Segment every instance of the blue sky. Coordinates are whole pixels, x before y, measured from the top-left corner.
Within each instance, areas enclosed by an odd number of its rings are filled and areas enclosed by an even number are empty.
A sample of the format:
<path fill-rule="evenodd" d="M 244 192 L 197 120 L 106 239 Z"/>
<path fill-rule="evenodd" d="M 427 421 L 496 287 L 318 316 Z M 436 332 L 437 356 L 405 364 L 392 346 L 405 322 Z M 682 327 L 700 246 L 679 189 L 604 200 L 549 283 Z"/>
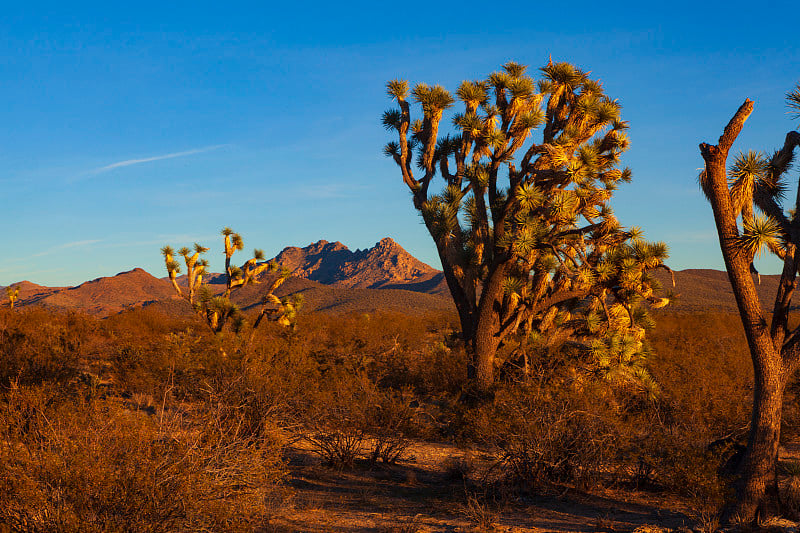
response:
<path fill-rule="evenodd" d="M 246 249 L 263 248 L 269 257 L 290 245 L 303 246 L 320 239 L 341 241 L 352 249 L 369 247 L 388 235 L 424 261 L 438 267 L 435 249 L 413 208 L 394 164 L 380 153 L 389 137 L 380 126 L 380 114 L 391 105 L 384 93 L 385 81 L 397 77 L 443 85 L 453 91 L 461 80 L 484 77 L 510 59 L 529 65 L 533 72 L 551 57 L 575 63 L 603 81 L 607 94 L 621 101 L 632 144 L 623 161 L 634 170 L 634 182 L 621 187 L 612 203 L 623 225 L 642 225 L 648 238 L 669 243 L 672 268 L 723 268 L 710 209 L 696 186 L 700 141 L 716 142 L 723 126 L 746 96 L 756 101 L 755 109 L 735 149 L 773 150 L 798 123 L 789 114 L 782 97 L 800 80 L 800 45 L 790 4 L 772 3 L 759 10 L 746 3 L 664 3 L 655 7 L 623 2 L 597 8 L 572 2 L 568 13 L 559 5 L 455 2 L 429 14 L 409 3 L 287 3 L 277 8 L 264 3 L 93 4 L 21 3 L 2 9 L 0 53 L 0 183 L 5 196 L 0 217 L 6 229 L 0 237 L 0 286 L 24 279 L 47 285 L 70 285 L 140 266 L 157 276 L 165 274 L 158 249 L 166 243 L 178 247 L 197 241 L 211 247 L 212 270 L 221 268 L 219 230 L 229 225 L 244 236 Z M 762 271 L 777 271 L 776 262 L 764 262 Z"/>

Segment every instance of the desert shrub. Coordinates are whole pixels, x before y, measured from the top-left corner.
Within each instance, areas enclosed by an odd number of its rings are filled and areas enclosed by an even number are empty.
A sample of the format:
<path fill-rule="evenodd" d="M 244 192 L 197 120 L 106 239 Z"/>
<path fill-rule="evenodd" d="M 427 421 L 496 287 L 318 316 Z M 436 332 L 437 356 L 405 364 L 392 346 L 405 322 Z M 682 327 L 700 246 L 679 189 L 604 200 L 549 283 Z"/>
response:
<path fill-rule="evenodd" d="M 322 377 L 321 386 L 308 411 L 306 440 L 312 445 L 312 449 L 330 466 L 351 467 L 361 455 L 373 463 L 379 460 L 388 463 L 395 463 L 411 444 L 411 437 L 420 434 L 417 418 L 419 402 L 409 388 L 400 391 L 379 388 L 364 372 L 342 367 L 330 370 Z"/>
<path fill-rule="evenodd" d="M 50 386 L 19 388 L 8 392 L 0 403 L 0 521 L 19 531 L 162 531 L 186 530 L 250 531 L 270 513 L 282 490 L 279 484 L 285 471 L 280 459 L 282 443 L 275 437 L 243 438 L 235 432 L 216 426 L 211 430 L 214 414 L 193 417 L 179 412 L 160 412 L 153 416 L 127 409 L 116 401 L 62 397 Z"/>
<path fill-rule="evenodd" d="M 334 427 L 327 424 L 315 424 L 305 438 L 312 447 L 312 451 L 320 457 L 328 466 L 340 468 L 352 468 L 357 458 L 363 454 L 365 435 L 361 430 L 349 424 L 344 427 Z M 339 421 L 344 420 L 340 416 Z"/>
<path fill-rule="evenodd" d="M 370 461 L 374 463 L 379 459 L 383 462 L 392 464 L 397 462 L 407 450 L 411 444 L 410 437 L 420 433 L 416 418 L 417 414 L 416 406 L 420 405 L 408 388 L 400 391 L 372 389 L 370 395 L 366 398 L 367 402 L 365 413 L 365 428 L 367 432 L 373 439 L 372 449 L 370 453 Z"/>
<path fill-rule="evenodd" d="M 657 327 L 650 337 L 655 352 L 648 362 L 651 372 L 661 387 L 665 400 L 672 405 L 670 412 L 671 420 L 664 420 L 667 424 L 695 428 L 706 433 L 708 443 L 748 425 L 752 406 L 753 372 L 750 356 L 739 317 L 732 313 L 686 313 L 682 314 L 664 314 L 657 317 Z"/>
<path fill-rule="evenodd" d="M 579 392 L 566 390 L 543 390 L 538 384 L 510 387 L 498 392 L 488 414 L 491 421 L 485 428 L 485 438 L 501 452 L 498 467 L 504 482 L 532 491 L 538 491 L 549 486 L 564 484 L 576 485 L 585 489 L 591 488 L 602 476 L 605 467 L 614 462 L 623 439 L 612 411 L 600 395 L 586 389 Z"/>
<path fill-rule="evenodd" d="M 739 317 L 732 313 L 664 313 L 657 317 L 658 326 L 651 337 L 654 350 L 649 366 L 662 391 L 660 399 L 649 412 L 643 414 L 641 425 L 630 447 L 630 458 L 648 466 L 648 481 L 660 488 L 691 498 L 703 512 L 711 512 L 730 496 L 725 476 L 728 463 L 736 447 L 745 444 L 752 404 L 753 378 L 752 364 Z M 728 443 L 724 446 L 712 445 L 722 440 Z"/>
<path fill-rule="evenodd" d="M 18 312 L 0 311 L 0 384 L 7 385 L 12 381 L 22 384 L 34 384 L 49 381 L 65 382 L 78 375 L 84 344 L 95 319 L 74 313 L 68 314 L 53 314 L 40 309 L 26 309 Z"/>

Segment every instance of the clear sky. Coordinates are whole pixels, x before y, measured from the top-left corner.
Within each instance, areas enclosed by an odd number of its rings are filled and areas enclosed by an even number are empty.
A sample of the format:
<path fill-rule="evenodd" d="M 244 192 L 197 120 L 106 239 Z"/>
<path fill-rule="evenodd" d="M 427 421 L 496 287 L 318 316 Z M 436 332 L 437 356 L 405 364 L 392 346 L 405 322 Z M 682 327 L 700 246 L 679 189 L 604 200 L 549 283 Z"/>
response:
<path fill-rule="evenodd" d="M 194 2 L 17 3 L 3 5 L 0 30 L 0 183 L 3 193 L 0 245 L 0 286 L 25 279 L 45 285 L 69 285 L 141 266 L 158 277 L 165 274 L 159 250 L 165 243 L 178 247 L 197 241 L 211 247 L 212 270 L 221 269 L 219 230 L 228 225 L 243 235 L 246 248 L 260 247 L 271 257 L 287 245 L 303 246 L 320 239 L 339 240 L 352 249 L 369 247 L 388 235 L 420 259 L 438 267 L 435 249 L 411 204 L 394 163 L 382 156 L 382 147 L 390 138 L 380 124 L 380 114 L 391 105 L 383 90 L 386 80 L 398 77 L 456 88 L 461 80 L 483 77 L 511 59 L 531 66 L 532 72 L 552 58 L 572 62 L 603 81 L 607 94 L 621 101 L 632 144 L 623 161 L 634 170 L 634 182 L 621 187 L 612 203 L 623 225 L 642 225 L 648 238 L 669 243 L 672 268 L 723 268 L 710 209 L 697 188 L 700 141 L 716 142 L 724 125 L 747 96 L 755 101 L 755 109 L 734 149 L 773 150 L 797 124 L 784 105 L 784 96 L 800 79 L 800 40 L 794 3 L 685 2 L 535 3 L 281 2 Z M 763 271 L 778 271 L 775 262 L 761 266 Z"/>

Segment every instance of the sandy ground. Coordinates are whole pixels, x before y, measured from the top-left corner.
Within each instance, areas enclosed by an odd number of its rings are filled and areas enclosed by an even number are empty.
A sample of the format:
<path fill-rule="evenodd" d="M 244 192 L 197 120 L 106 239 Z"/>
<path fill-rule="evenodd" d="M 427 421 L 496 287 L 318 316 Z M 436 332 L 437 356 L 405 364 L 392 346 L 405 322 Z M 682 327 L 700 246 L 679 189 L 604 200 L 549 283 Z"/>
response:
<path fill-rule="evenodd" d="M 269 522 L 271 531 L 333 532 L 475 532 L 486 531 L 511 532 L 622 532 L 653 533 L 663 531 L 691 531 L 690 527 L 697 527 L 697 518 L 685 502 L 664 495 L 628 490 L 608 490 L 592 495 L 570 490 L 565 493 L 533 497 L 510 496 L 488 504 L 481 493 L 481 478 L 494 463 L 491 456 L 445 444 L 416 443 L 396 465 L 375 465 L 357 464 L 354 469 L 341 471 L 324 466 L 308 447 L 300 443 L 289 450 L 290 479 L 293 495 L 285 508 Z M 458 473 L 464 470 L 453 465 L 472 466 L 466 480 Z"/>

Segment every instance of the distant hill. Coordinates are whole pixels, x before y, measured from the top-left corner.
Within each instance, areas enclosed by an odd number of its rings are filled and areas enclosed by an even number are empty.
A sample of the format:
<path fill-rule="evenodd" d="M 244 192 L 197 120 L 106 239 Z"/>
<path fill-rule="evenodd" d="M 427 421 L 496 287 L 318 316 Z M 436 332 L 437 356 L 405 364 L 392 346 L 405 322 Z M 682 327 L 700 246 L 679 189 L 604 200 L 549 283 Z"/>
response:
<path fill-rule="evenodd" d="M 319 241 L 302 248 L 288 246 L 273 260 L 293 273 L 276 293 L 280 296 L 299 293 L 305 297 L 305 312 L 369 312 L 381 309 L 412 313 L 438 309 L 453 309 L 443 274 L 413 257 L 392 239 L 385 238 L 369 249 L 352 251 L 340 242 Z M 110 277 L 103 277 L 72 287 L 47 287 L 24 281 L 13 284 L 20 287 L 18 306 L 38 305 L 53 308 L 79 311 L 105 316 L 136 306 L 155 305 L 173 313 L 192 313 L 188 304 L 176 296 L 167 278 L 156 278 L 139 267 Z M 736 311 L 736 303 L 725 272 L 706 269 L 691 269 L 674 272 L 675 288 L 669 273 L 660 270 L 656 273 L 666 290 L 672 290 L 679 296 L 672 305 L 659 312 Z M 266 286 L 270 283 L 270 276 L 266 276 L 261 284 L 246 287 L 234 293 L 234 301 L 243 309 L 257 309 Z M 761 276 L 761 283 L 757 288 L 765 309 L 770 312 L 780 276 Z M 224 275 L 210 273 L 206 278 L 215 293 L 224 291 Z"/>
<path fill-rule="evenodd" d="M 306 312 L 318 311 L 331 313 L 354 312 L 371 312 L 379 309 L 412 312 L 453 308 L 447 292 L 442 293 L 443 278 L 440 272 L 417 260 L 391 239 L 384 239 L 368 250 L 352 252 L 340 243 L 320 241 L 305 248 L 285 248 L 275 260 L 296 272 L 276 291 L 280 297 L 299 292 L 304 296 Z M 156 306 L 170 313 L 191 314 L 191 307 L 176 295 L 168 278 L 156 278 L 139 267 L 110 277 L 103 277 L 72 287 L 46 287 L 23 281 L 12 285 L 20 286 L 19 307 L 36 305 L 55 309 L 76 310 L 104 317 L 136 306 Z M 260 284 L 249 286 L 234 292 L 233 301 L 245 310 L 258 308 L 264 291 L 271 281 L 271 276 L 265 276 Z M 224 275 L 211 273 L 205 277 L 213 291 L 218 294 L 224 290 Z M 185 286 L 185 275 L 178 282 Z"/>
<path fill-rule="evenodd" d="M 169 300 L 176 297 L 170 284 L 149 274 L 141 268 L 136 268 L 130 271 L 120 273 L 112 277 L 102 277 L 70 288 L 52 288 L 36 286 L 36 293 L 23 298 L 22 289 L 18 303 L 23 306 L 33 305 L 70 310 L 78 310 L 97 315 L 107 315 L 116 313 L 125 309 L 138 306 L 157 300 Z"/>
<path fill-rule="evenodd" d="M 20 291 L 18 297 L 20 301 L 27 300 L 38 297 L 44 297 L 54 292 L 67 288 L 65 287 L 48 287 L 35 284 L 26 280 L 11 284 L 11 287 L 15 288 L 19 287 Z"/>
<path fill-rule="evenodd" d="M 673 289 L 669 273 L 659 270 L 657 275 L 666 290 L 673 290 L 679 297 L 670 305 L 663 312 L 701 311 L 708 310 L 737 312 L 736 302 L 731 288 L 727 273 L 723 271 L 707 269 L 688 269 L 675 272 L 675 288 Z M 780 279 L 780 275 L 762 275 L 756 286 L 763 309 L 771 312 Z"/>

